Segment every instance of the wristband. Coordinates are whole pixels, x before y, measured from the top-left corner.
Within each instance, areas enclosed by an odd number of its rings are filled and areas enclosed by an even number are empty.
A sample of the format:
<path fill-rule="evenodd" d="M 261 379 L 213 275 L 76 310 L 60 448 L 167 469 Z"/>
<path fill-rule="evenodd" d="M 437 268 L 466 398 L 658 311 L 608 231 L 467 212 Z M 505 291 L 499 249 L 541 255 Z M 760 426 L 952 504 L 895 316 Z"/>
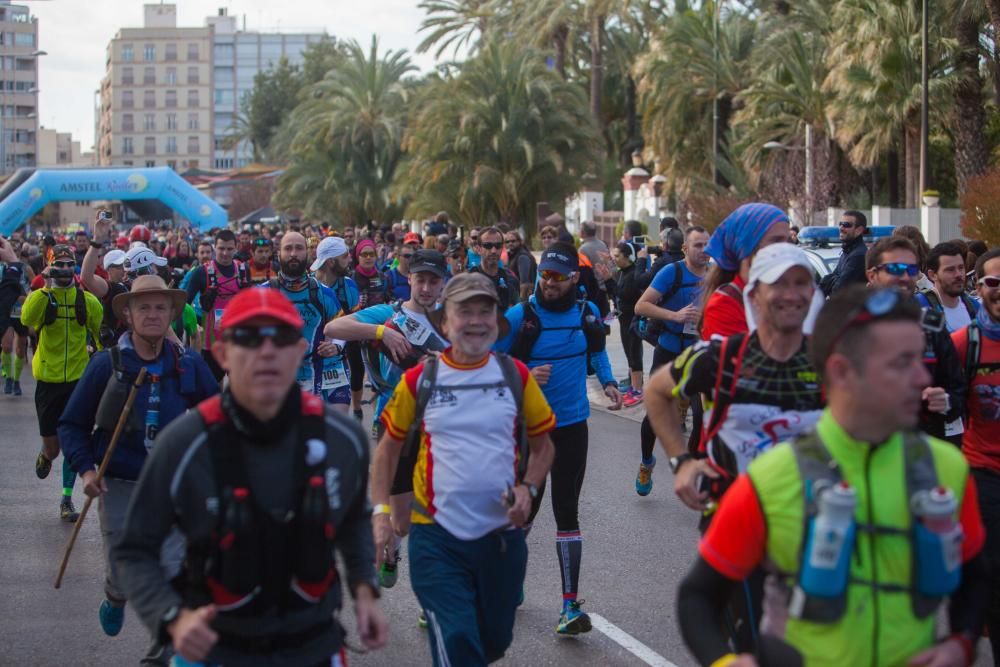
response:
<path fill-rule="evenodd" d="M 976 656 L 975 647 L 974 643 L 970 638 L 967 633 L 961 632 L 950 635 L 945 641 L 950 640 L 956 640 L 961 646 L 965 656 L 965 664 L 970 666 L 974 664 Z"/>
<path fill-rule="evenodd" d="M 381 341 L 383 337 L 385 329 L 385 325 L 378 325 L 376 329 L 375 340 Z"/>
<path fill-rule="evenodd" d="M 730 653 L 719 658 L 712 663 L 711 663 L 710 667 L 725 667 L 735 661 L 738 655 Z"/>
<path fill-rule="evenodd" d="M 373 508 L 372 512 L 372 516 L 383 515 L 389 515 L 391 512 L 389 505 L 385 504 L 376 504 Z"/>
<path fill-rule="evenodd" d="M 104 248 L 103 243 L 102 243 L 94 241 L 90 241 L 89 244 L 91 248 L 100 249 Z"/>

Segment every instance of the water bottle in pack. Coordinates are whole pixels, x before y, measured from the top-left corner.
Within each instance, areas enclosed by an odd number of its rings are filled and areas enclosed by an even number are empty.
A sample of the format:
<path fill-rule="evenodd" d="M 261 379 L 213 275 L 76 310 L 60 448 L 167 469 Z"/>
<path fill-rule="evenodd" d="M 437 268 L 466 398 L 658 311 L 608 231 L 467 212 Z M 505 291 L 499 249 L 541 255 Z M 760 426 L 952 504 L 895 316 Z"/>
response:
<path fill-rule="evenodd" d="M 854 513 L 857 501 L 855 490 L 844 481 L 831 486 L 816 485 L 818 513 L 810 522 L 799 585 L 810 596 L 833 598 L 841 596 L 848 585 L 850 558 L 854 543 L 856 528 Z"/>
<path fill-rule="evenodd" d="M 911 507 L 914 517 L 914 537 L 916 544 L 917 587 L 920 593 L 930 596 L 945 596 L 956 590 L 960 582 L 962 560 L 961 545 L 964 534 L 960 523 L 955 520 L 957 501 L 952 491 L 944 486 L 918 492 L 911 498 Z"/>

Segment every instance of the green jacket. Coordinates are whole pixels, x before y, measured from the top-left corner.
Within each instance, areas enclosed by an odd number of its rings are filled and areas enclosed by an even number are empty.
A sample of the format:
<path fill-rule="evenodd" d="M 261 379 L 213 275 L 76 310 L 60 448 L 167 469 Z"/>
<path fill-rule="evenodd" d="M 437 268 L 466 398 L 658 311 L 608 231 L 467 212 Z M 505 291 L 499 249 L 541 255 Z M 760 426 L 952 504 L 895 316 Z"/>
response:
<path fill-rule="evenodd" d="M 910 658 L 934 644 L 936 613 L 922 619 L 915 617 L 908 592 L 878 589 L 855 580 L 910 587 L 912 562 L 911 541 L 906 534 L 873 534 L 858 530 L 852 556 L 846 613 L 839 621 L 825 625 L 789 617 L 784 638 L 804 655 L 806 666 L 888 666 L 905 665 Z M 885 443 L 875 446 L 852 439 L 826 410 L 818 423 L 816 432 L 840 468 L 842 477 L 857 493 L 856 521 L 908 530 L 912 523 L 906 484 L 902 435 L 897 433 Z M 763 512 L 767 529 L 766 556 L 770 569 L 793 576 L 798 574 L 804 533 L 803 487 L 793 449 L 784 443 L 756 459 L 747 470 Z M 961 508 L 970 470 L 960 450 L 948 443 L 928 437 L 939 484 L 952 489 Z"/>
<path fill-rule="evenodd" d="M 50 383 L 63 383 L 76 381 L 82 376 L 89 359 L 87 346 L 89 333 L 95 347 L 99 347 L 100 331 L 103 315 L 103 308 L 99 300 L 91 293 L 84 291 L 87 315 L 86 326 L 79 325 L 76 315 L 76 290 L 81 288 L 73 286 L 67 288 L 55 287 L 45 287 L 29 294 L 22 307 L 20 322 L 38 332 L 38 348 L 32 358 L 32 372 L 35 379 Z M 56 320 L 51 325 L 43 325 L 50 292 L 58 305 Z"/>

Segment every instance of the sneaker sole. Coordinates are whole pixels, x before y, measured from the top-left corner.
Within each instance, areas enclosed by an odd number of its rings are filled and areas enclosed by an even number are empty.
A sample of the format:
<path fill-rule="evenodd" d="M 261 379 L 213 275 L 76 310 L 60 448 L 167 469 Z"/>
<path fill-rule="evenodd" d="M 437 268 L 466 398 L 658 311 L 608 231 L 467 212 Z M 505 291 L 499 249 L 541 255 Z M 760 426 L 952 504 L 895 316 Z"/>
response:
<path fill-rule="evenodd" d="M 561 628 L 557 627 L 556 633 L 562 636 L 574 636 L 592 631 L 592 625 L 588 616 L 582 616 L 571 621 Z"/>

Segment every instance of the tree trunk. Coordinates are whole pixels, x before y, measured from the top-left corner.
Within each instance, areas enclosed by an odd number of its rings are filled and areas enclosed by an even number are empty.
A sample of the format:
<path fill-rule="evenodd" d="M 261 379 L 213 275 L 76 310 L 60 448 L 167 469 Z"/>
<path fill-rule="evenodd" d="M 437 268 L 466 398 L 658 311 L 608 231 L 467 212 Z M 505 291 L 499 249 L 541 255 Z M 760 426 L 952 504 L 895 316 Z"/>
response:
<path fill-rule="evenodd" d="M 887 182 L 889 194 L 889 199 L 888 203 L 890 207 L 898 207 L 900 202 L 899 191 L 899 156 L 898 152 L 895 148 L 889 151 L 887 158 Z"/>
<path fill-rule="evenodd" d="M 959 78 L 955 96 L 954 119 L 955 165 L 959 198 L 963 195 L 970 179 L 983 173 L 986 169 L 988 157 L 984 139 L 985 111 L 982 91 L 983 83 L 979 70 L 979 25 L 976 20 L 961 16 L 957 22 L 956 31 L 959 47 L 955 63 Z"/>
<path fill-rule="evenodd" d="M 733 111 L 733 104 L 732 97 L 728 94 L 724 94 L 719 96 L 718 105 L 718 119 L 716 127 L 717 147 L 717 154 L 720 159 L 728 158 L 728 145 L 726 139 L 726 134 Z M 717 164 L 713 164 L 712 166 L 715 177 L 715 183 L 721 187 L 728 188 L 731 184 L 722 174 L 719 170 Z"/>
<path fill-rule="evenodd" d="M 643 143 L 639 128 L 637 108 L 637 98 L 635 81 L 629 74 L 626 78 L 625 100 L 626 108 L 626 139 L 620 151 L 620 165 L 626 169 L 631 168 L 631 154 L 633 150 L 642 149 Z"/>
<path fill-rule="evenodd" d="M 590 41 L 591 59 L 590 102 L 592 115 L 599 128 L 603 128 L 601 109 L 603 82 L 603 44 L 605 16 L 596 12 L 592 18 L 590 27 L 591 37 Z"/>
<path fill-rule="evenodd" d="M 993 27 L 995 36 L 1000 35 L 1000 0 L 985 0 L 985 4 L 990 16 L 990 21 Z"/>
<path fill-rule="evenodd" d="M 553 40 L 556 54 L 555 61 L 555 68 L 557 72 L 564 81 L 566 80 L 566 57 L 568 33 L 566 26 L 559 26 L 555 31 L 553 35 Z"/>
<path fill-rule="evenodd" d="M 909 124 L 904 127 L 904 136 L 905 149 L 904 165 L 905 197 L 904 208 L 918 208 L 920 196 L 919 187 L 919 169 L 920 135 L 919 124 Z"/>

